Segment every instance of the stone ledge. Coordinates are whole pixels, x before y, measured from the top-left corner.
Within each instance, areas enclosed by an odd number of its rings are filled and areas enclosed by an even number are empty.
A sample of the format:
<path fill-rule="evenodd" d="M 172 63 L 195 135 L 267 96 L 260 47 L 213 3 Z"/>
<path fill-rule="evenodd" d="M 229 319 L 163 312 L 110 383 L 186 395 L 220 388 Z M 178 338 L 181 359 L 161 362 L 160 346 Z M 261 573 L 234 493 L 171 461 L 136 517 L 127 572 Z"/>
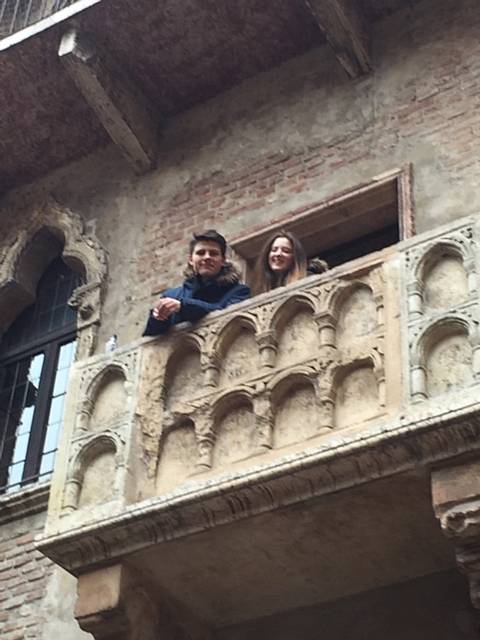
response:
<path fill-rule="evenodd" d="M 13 493 L 0 496 L 0 526 L 47 510 L 50 488 L 50 482 L 40 484 L 36 484 L 25 489 L 20 490 Z"/>
<path fill-rule="evenodd" d="M 480 449 L 480 424 L 479 405 L 476 403 L 465 408 L 447 412 L 434 418 L 417 416 L 407 421 L 402 417 L 369 433 L 355 434 L 340 439 L 336 446 L 322 447 L 287 456 L 272 464 L 253 467 L 242 473 L 221 475 L 209 481 L 187 482 L 175 491 L 126 508 L 123 514 L 64 532 L 38 538 L 37 547 L 55 562 L 76 575 L 144 548 L 327 494 L 451 458 Z"/>

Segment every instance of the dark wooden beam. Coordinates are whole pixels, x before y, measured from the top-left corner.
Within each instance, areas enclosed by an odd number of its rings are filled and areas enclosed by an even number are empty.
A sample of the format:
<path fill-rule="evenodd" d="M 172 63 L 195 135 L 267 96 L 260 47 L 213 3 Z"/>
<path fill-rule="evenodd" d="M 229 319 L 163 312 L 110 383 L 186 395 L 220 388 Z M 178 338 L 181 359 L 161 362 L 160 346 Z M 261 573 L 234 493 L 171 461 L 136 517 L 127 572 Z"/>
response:
<path fill-rule="evenodd" d="M 104 51 L 100 51 L 90 36 L 71 28 L 63 37 L 59 49 L 59 56 L 65 68 L 109 134 L 115 144 L 119 147 L 138 173 L 142 173 L 154 167 L 157 153 L 158 125 L 160 119 L 153 107 L 135 83 L 117 63 Z"/>
<path fill-rule="evenodd" d="M 368 27 L 356 0 L 305 0 L 305 1 L 340 63 L 351 78 L 355 78 L 371 71 L 372 67 L 370 55 L 370 35 Z"/>

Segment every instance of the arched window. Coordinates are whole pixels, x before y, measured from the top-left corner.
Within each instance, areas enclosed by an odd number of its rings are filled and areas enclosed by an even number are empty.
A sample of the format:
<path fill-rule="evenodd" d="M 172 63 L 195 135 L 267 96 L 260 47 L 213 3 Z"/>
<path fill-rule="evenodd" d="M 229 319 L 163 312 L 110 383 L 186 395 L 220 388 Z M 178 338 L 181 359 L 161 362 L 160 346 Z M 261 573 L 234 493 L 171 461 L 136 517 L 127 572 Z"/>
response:
<path fill-rule="evenodd" d="M 66 265 L 61 258 L 56 258 L 46 270 L 38 284 L 36 302 L 24 310 L 4 335 L 0 345 L 0 491 L 16 489 L 28 483 L 49 478 L 52 472 L 63 415 L 63 407 L 67 386 L 69 369 L 75 355 L 76 311 L 67 304 L 73 290 L 83 282 L 84 278 Z"/>

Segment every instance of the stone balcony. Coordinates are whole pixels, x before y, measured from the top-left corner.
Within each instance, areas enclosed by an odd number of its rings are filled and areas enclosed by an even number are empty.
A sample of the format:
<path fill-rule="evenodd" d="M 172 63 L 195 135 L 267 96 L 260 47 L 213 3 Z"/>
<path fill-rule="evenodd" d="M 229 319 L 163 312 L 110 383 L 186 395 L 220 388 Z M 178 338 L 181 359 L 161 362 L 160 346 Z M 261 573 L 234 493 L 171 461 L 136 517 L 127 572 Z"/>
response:
<path fill-rule="evenodd" d="M 66 422 L 52 484 L 47 530 L 39 545 L 47 555 L 77 575 L 130 557 L 130 564 L 145 568 L 163 543 L 309 501 L 329 494 L 414 470 L 476 450 L 479 446 L 480 423 L 477 417 L 480 370 L 478 292 L 479 222 L 473 217 L 339 267 L 216 313 L 194 327 L 180 326 L 164 337 L 140 340 L 110 353 L 78 362 L 73 371 L 66 410 Z M 227 624 L 231 618 L 219 616 L 215 623 Z M 302 600 L 287 603 L 289 607 L 306 604 Z M 250 615 L 269 613 L 268 607 Z"/>

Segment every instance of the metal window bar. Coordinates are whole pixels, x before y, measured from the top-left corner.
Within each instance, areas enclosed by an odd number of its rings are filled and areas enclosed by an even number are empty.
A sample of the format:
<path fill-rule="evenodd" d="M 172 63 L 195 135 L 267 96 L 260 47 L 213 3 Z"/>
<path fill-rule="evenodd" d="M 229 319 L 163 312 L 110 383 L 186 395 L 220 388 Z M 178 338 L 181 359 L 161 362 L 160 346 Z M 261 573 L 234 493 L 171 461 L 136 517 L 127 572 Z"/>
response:
<path fill-rule="evenodd" d="M 6 37 L 35 23 L 70 5 L 74 4 L 78 0 L 0 0 L 0 39 Z"/>

